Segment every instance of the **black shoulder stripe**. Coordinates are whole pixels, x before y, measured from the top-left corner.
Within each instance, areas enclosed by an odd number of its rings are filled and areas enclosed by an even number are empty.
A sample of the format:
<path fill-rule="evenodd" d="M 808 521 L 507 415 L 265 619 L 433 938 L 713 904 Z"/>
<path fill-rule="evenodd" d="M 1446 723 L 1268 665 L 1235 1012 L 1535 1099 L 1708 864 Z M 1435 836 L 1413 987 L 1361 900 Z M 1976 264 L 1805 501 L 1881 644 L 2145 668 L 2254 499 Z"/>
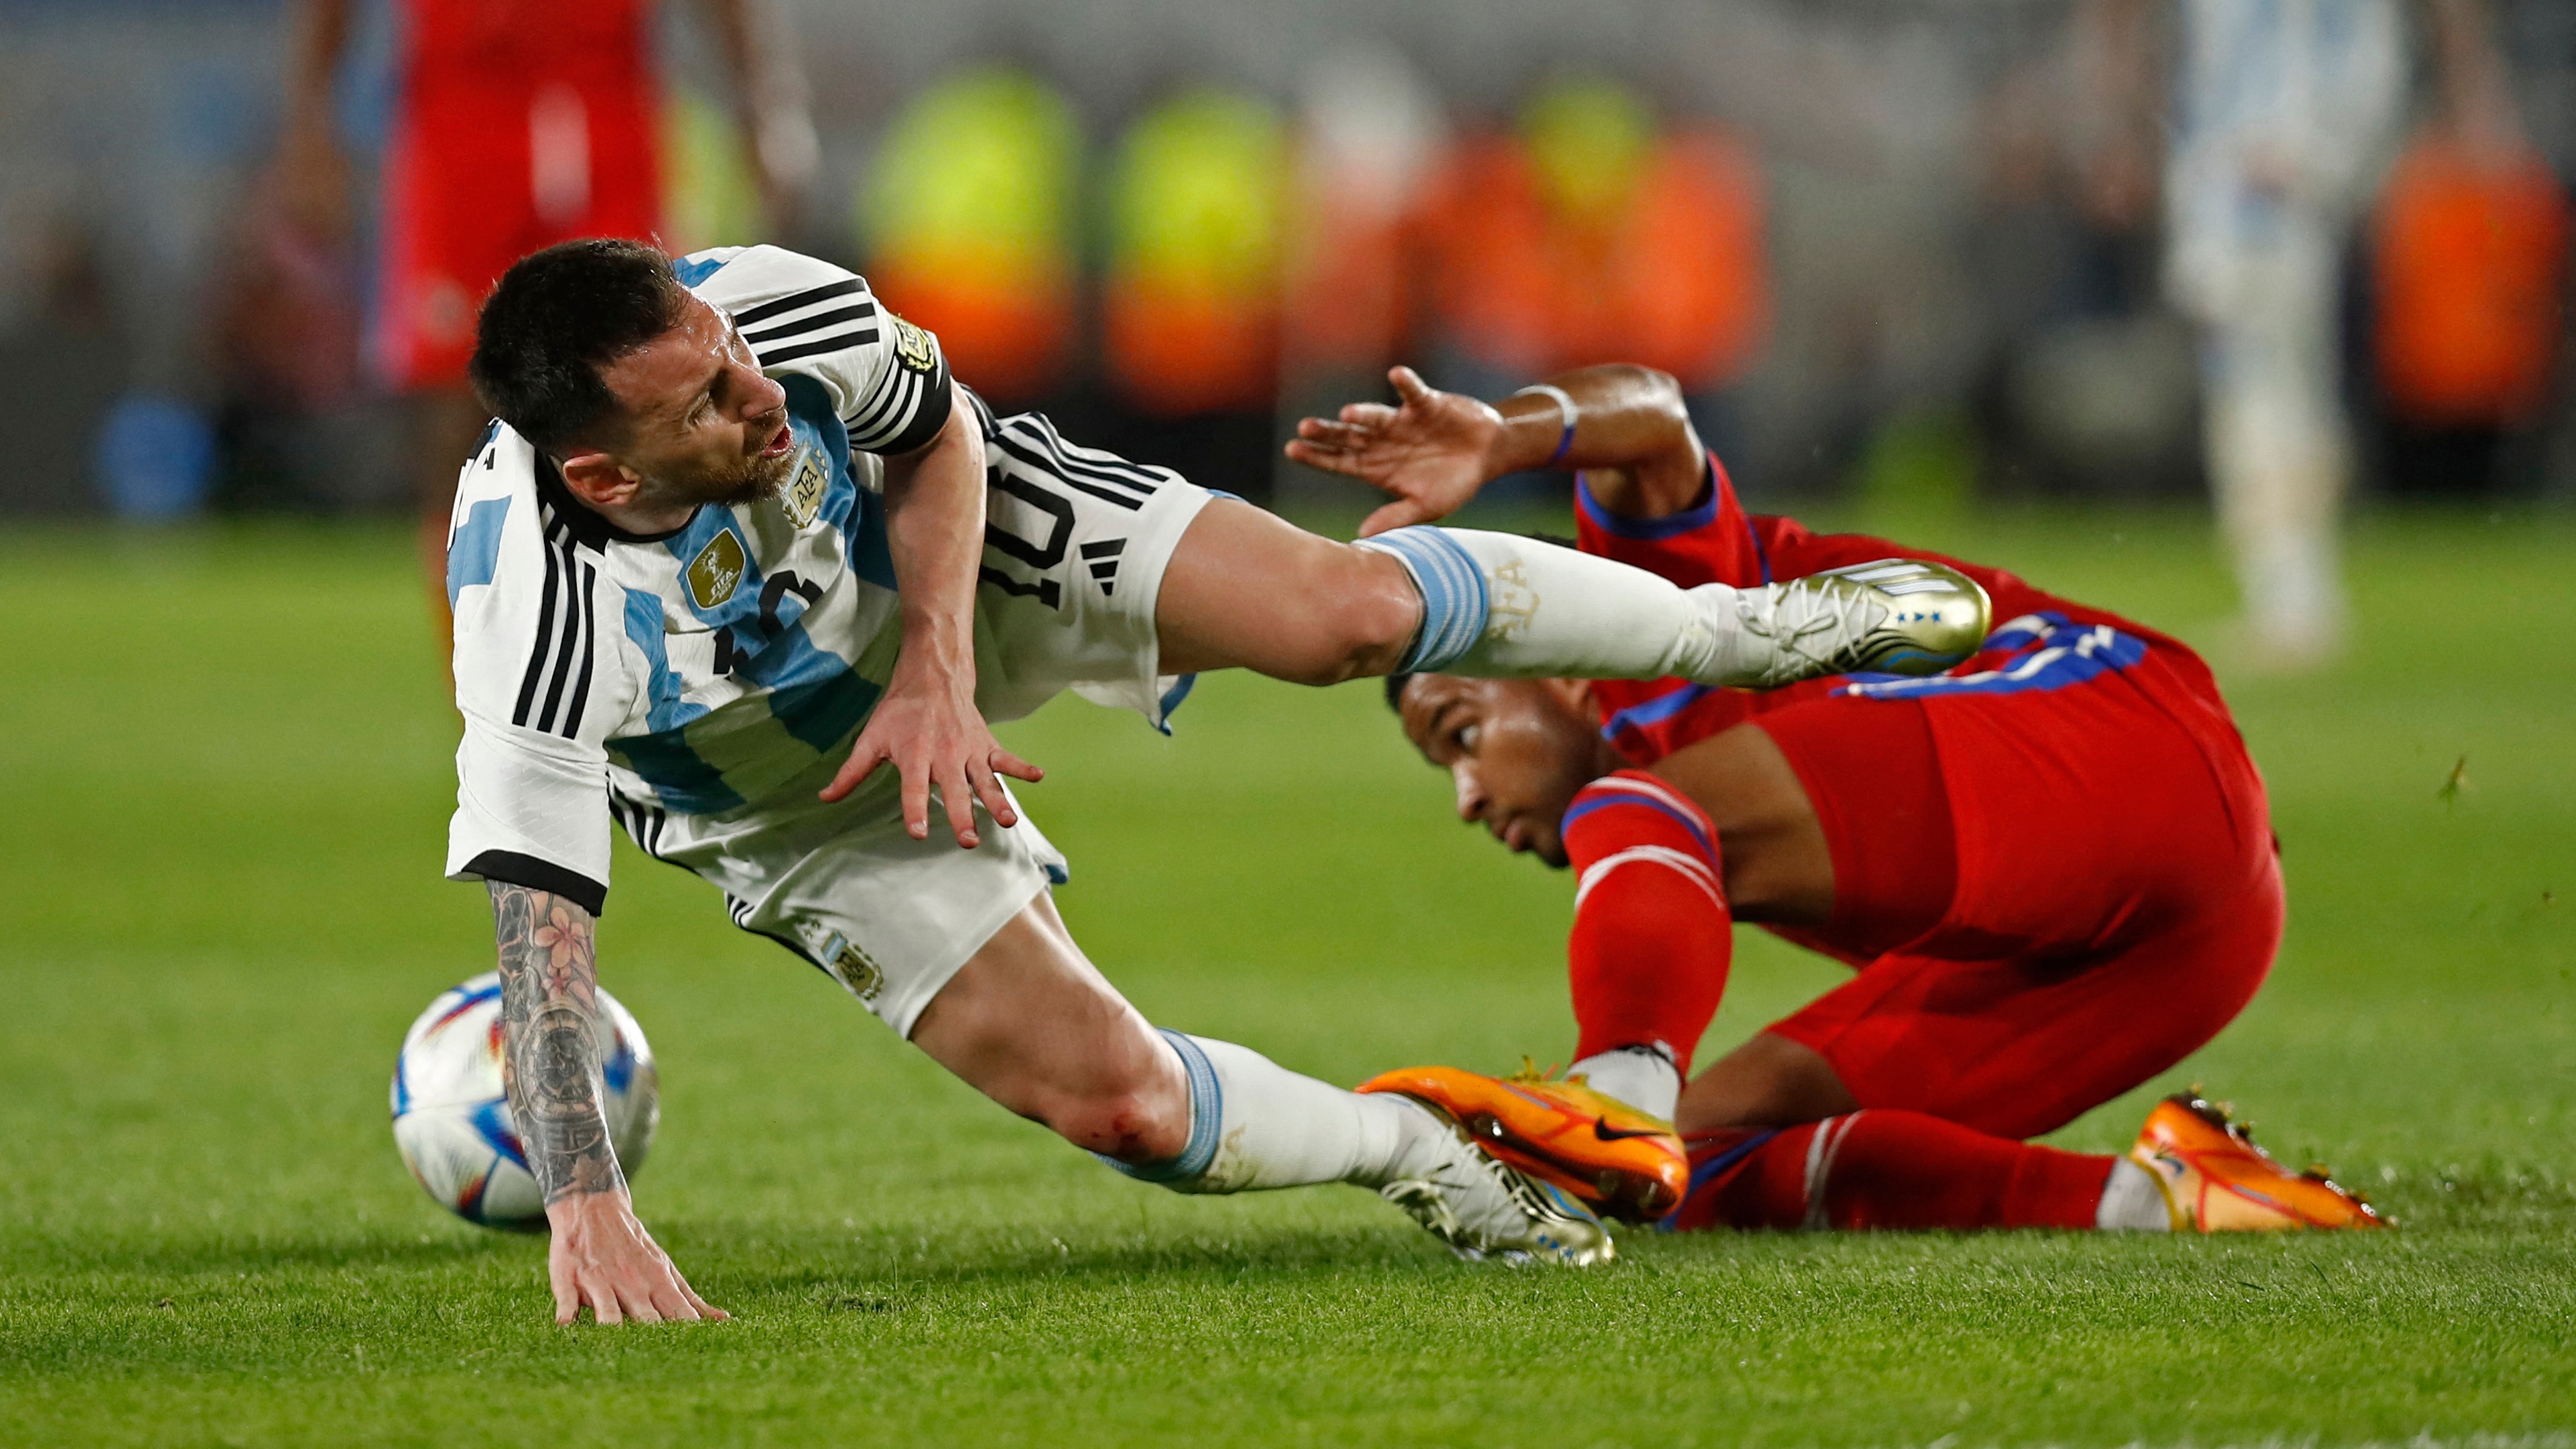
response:
<path fill-rule="evenodd" d="M 873 450 L 888 455 L 906 453 L 929 444 L 946 425 L 953 412 L 952 403 L 953 383 L 943 360 L 936 372 L 926 376 L 913 375 L 915 382 L 910 397 L 896 415 L 904 420 L 893 436 L 873 444 Z"/>
<path fill-rule="evenodd" d="M 593 677 L 594 662 L 599 647 L 596 628 L 595 567 L 585 563 L 582 567 L 582 590 L 587 638 L 582 650 L 579 674 L 574 686 L 561 732 L 568 738 L 577 737 Z"/>
<path fill-rule="evenodd" d="M 535 727 L 553 733 L 570 676 L 572 660 L 577 649 L 587 651 L 592 602 L 588 590 L 577 586 L 575 561 L 568 543 L 563 550 L 563 568 L 566 587 L 566 605 L 547 693 Z"/>
<path fill-rule="evenodd" d="M 533 643 L 513 715 L 513 724 L 527 726 L 546 663 L 552 654 L 558 580 L 557 551 L 548 547 L 541 549 L 544 571 L 540 610 Z"/>
<path fill-rule="evenodd" d="M 876 390 L 845 423 L 852 440 L 875 439 L 892 417 L 899 416 L 917 389 L 910 382 L 914 375 L 901 367 L 890 367 Z"/>
<path fill-rule="evenodd" d="M 756 352 L 760 365 L 765 369 L 808 357 L 865 345 L 877 341 L 880 334 L 875 327 L 867 327 L 812 341 L 787 344 L 769 352 Z"/>
<path fill-rule="evenodd" d="M 738 327 L 748 326 L 835 298 L 864 292 L 866 285 L 863 279 L 852 277 L 841 281 L 823 285 L 735 313 L 732 318 Z"/>
<path fill-rule="evenodd" d="M 756 347 L 763 344 L 806 334 L 834 324 L 865 319 L 876 315 L 877 307 L 872 300 L 852 306 L 797 318 L 765 331 L 744 334 L 744 341 Z"/>

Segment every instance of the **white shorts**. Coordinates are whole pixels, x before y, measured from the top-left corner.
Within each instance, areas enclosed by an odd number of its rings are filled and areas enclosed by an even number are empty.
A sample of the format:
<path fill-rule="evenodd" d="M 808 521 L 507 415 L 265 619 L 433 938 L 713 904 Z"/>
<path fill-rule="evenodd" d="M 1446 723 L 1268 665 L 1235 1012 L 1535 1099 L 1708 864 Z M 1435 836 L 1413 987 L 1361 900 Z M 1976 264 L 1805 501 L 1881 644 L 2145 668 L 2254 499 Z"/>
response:
<path fill-rule="evenodd" d="M 888 765 L 837 805 L 813 800 L 840 763 L 836 753 L 773 796 L 812 804 L 688 817 L 619 801 L 615 814 L 646 853 L 691 870 L 722 889 L 736 925 L 778 941 L 833 976 L 897 1032 L 908 1036 L 923 1009 L 971 955 L 1040 891 L 1067 878 L 1066 861 L 1024 812 L 1015 828 L 998 829 L 978 805 L 979 848 L 960 849 L 934 797 L 928 840 L 911 840 L 900 819 L 900 780 Z M 999 421 L 988 446 L 991 488 L 976 618 L 977 701 L 990 723 L 1022 718 L 1067 689 L 1101 704 L 1134 708 L 1159 730 L 1191 681 L 1161 674 L 1154 612 L 1164 571 L 1188 524 L 1215 495 L 1170 472 L 1065 443 L 1044 417 L 1026 413 Z"/>

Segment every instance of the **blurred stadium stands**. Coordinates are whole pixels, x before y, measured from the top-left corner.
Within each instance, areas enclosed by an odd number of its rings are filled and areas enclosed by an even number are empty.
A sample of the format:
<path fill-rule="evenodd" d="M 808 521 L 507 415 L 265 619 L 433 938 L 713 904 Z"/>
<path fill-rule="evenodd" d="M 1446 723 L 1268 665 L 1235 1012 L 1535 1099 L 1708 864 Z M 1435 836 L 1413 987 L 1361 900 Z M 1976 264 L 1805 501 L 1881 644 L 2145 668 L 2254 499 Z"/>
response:
<path fill-rule="evenodd" d="M 1281 417 L 1371 391 L 1388 360 L 1416 361 L 1438 384 L 1499 391 L 1554 367 L 1631 356 L 1674 370 L 1755 499 L 1853 492 L 1918 504 L 1980 493 L 2187 494 L 2203 487 L 2193 332 L 2165 300 L 2159 188 L 2180 20 L 2166 5 L 2125 31 L 2114 0 L 1786 0 L 1541 4 L 1531 0 L 950 0 L 788 0 L 823 150 L 820 193 L 789 242 L 868 270 L 892 304 L 948 338 L 961 374 L 1007 404 L 1045 406 L 1085 437 L 1239 491 L 1320 497 L 1342 486 L 1273 465 Z M 279 124 L 287 8 L 270 0 L 0 0 L 0 376 L 41 421 L 0 457 L 0 513 L 391 508 L 406 500 L 401 439 L 361 362 L 368 251 L 312 247 L 255 204 Z M 2564 199 L 2576 170 L 2576 2 L 2493 0 L 2493 24 L 2528 153 L 2500 172 L 2421 137 L 2370 162 L 2395 180 L 2351 230 L 2340 348 L 2371 489 L 2576 495 Z M 668 124 L 665 239 L 676 248 L 759 239 L 761 210 L 726 123 L 720 68 L 687 6 L 664 7 Z M 392 52 L 381 5 L 342 96 L 341 126 L 362 161 L 381 142 Z M 2414 21 L 2407 112 L 2430 114 L 2443 80 L 2428 29 Z"/>

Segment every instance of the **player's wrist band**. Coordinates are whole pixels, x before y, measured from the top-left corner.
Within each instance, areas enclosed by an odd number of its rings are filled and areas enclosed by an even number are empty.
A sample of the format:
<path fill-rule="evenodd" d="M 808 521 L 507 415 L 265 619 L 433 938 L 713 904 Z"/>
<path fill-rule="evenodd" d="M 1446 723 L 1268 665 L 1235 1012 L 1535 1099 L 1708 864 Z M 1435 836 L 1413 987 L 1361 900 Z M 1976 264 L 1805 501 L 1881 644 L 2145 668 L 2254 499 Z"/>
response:
<path fill-rule="evenodd" d="M 1519 390 L 1512 396 L 1538 395 L 1548 397 L 1555 402 L 1563 419 L 1560 437 L 1556 447 L 1543 466 L 1555 467 L 1570 453 L 1580 415 L 1579 408 L 1573 398 L 1564 390 L 1551 384 L 1535 384 Z"/>

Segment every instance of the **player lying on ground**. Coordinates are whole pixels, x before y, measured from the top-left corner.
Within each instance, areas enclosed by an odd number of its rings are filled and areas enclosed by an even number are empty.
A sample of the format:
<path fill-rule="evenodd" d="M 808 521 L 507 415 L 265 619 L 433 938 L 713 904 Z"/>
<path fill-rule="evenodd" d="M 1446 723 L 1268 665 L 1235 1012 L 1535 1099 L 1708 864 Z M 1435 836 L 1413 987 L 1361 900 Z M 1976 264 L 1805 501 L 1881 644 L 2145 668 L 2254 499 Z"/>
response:
<path fill-rule="evenodd" d="M 2034 589 L 2009 573 L 1952 562 L 1990 591 L 2000 624 L 1975 658 L 1943 678 L 1825 678 L 1760 696 L 1684 682 L 1481 681 L 1433 671 L 1389 682 L 1408 737 L 1456 779 L 1458 812 L 1513 848 L 1579 872 L 1570 966 L 1580 1041 L 1566 1080 L 1499 1080 L 1438 1067 L 1390 1073 L 1363 1087 L 1437 1104 L 1503 1157 L 1618 1215 L 1680 1226 L 2245 1228 L 2373 1225 L 2369 1209 L 2326 1181 L 2286 1173 L 2196 1097 L 2159 1105 L 2127 1159 L 2026 1144 L 2178 1063 L 2233 1019 L 2265 979 L 2280 936 L 2284 898 L 2262 785 L 2205 665 L 2170 637 Z M 1561 461 L 1578 470 L 1581 547 L 1687 584 L 1760 581 L 1918 552 L 1873 538 L 1816 536 L 1789 519 L 1746 516 L 1661 374 L 1613 366 L 1556 379 L 1581 423 Z M 1303 423 L 1296 457 L 1450 508 L 1491 477 L 1547 462 L 1561 426 L 1553 414 L 1505 417 L 1468 398 L 1444 398 Z M 1857 968 L 1856 976 L 1682 1085 L 1727 981 L 1734 920 L 1752 921 Z"/>
<path fill-rule="evenodd" d="M 1608 1237 L 1586 1210 L 1486 1157 L 1428 1112 L 1295 1076 L 1242 1047 L 1152 1029 L 1080 953 L 1050 904 L 1065 861 L 1019 813 L 1001 777 L 1037 778 L 986 729 L 1070 689 L 1163 723 L 1197 670 L 1238 666 L 1317 685 L 1396 669 L 1779 684 L 1899 650 L 1933 669 L 1889 594 L 1850 579 L 1690 591 L 1623 565 L 1507 535 L 1404 526 L 1357 546 L 1327 542 L 1172 475 L 1066 442 L 1038 415 L 995 419 L 949 375 L 934 338 L 882 309 L 857 275 L 777 248 L 724 249 L 677 260 L 633 243 L 584 241 L 530 255 L 507 273 L 482 311 L 471 376 L 500 421 L 461 475 L 449 561 L 462 744 L 447 873 L 488 882 L 498 922 L 512 1101 L 555 1233 L 549 1259 L 559 1316 L 693 1317 L 708 1312 L 634 1217 L 597 1109 L 594 922 L 606 898 L 612 814 L 644 850 L 721 887 L 734 920 L 830 972 L 892 1027 L 987 1095 L 1147 1180 L 1198 1193 L 1345 1180 L 1379 1189 L 1457 1248 L 1588 1261 L 1608 1255 Z M 927 796 L 935 784 L 957 843 L 930 839 Z M 1918 569 L 1910 582 L 1972 600 L 1966 580 Z"/>

